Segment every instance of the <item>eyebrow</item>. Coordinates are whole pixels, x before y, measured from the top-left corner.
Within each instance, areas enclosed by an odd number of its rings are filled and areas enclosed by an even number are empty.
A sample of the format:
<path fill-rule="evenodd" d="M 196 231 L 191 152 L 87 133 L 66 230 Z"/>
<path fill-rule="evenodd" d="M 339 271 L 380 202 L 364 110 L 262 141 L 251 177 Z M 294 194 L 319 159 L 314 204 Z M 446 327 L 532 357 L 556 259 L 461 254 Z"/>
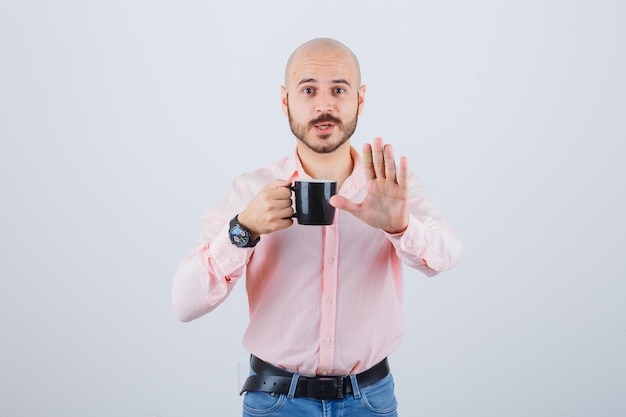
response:
<path fill-rule="evenodd" d="M 343 79 L 335 79 L 337 80 L 332 80 L 331 84 L 344 84 L 348 86 L 349 87 L 351 87 L 351 85 L 347 80 Z M 299 86 L 306 83 L 317 83 L 317 80 L 313 78 L 306 78 L 308 79 L 303 79 L 296 85 Z"/>

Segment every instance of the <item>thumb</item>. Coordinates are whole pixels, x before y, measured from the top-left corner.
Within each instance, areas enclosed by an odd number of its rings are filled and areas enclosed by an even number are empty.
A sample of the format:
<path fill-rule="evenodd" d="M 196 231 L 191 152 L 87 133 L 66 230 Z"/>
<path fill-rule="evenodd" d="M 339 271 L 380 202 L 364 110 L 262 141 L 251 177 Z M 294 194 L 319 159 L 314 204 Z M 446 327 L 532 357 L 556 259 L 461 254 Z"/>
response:
<path fill-rule="evenodd" d="M 342 196 L 335 195 L 330 198 L 330 204 L 334 207 L 338 209 L 347 211 L 354 215 L 358 217 L 358 214 L 360 210 L 360 204 L 357 204 Z"/>
<path fill-rule="evenodd" d="M 293 182 L 299 175 L 297 171 L 293 171 L 295 172 L 290 176 L 290 178 L 286 180 L 282 179 L 277 179 L 269 185 L 271 186 L 269 187 L 277 188 L 282 187 L 286 187 L 291 186 Z"/>
<path fill-rule="evenodd" d="M 276 179 L 267 185 L 267 188 L 271 189 L 272 188 L 276 188 L 287 187 L 291 186 L 292 182 L 289 180 L 280 179 Z"/>

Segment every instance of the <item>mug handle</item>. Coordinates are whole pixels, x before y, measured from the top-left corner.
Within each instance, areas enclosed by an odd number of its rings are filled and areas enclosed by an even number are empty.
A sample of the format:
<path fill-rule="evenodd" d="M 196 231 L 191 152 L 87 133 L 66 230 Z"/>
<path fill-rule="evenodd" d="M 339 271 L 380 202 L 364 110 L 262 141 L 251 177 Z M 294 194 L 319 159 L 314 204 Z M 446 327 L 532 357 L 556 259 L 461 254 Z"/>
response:
<path fill-rule="evenodd" d="M 290 185 L 292 186 L 285 186 L 288 188 L 293 192 L 295 193 L 295 185 Z M 296 218 L 298 217 L 298 213 L 295 212 L 295 210 L 294 210 L 294 214 L 287 218 Z"/>

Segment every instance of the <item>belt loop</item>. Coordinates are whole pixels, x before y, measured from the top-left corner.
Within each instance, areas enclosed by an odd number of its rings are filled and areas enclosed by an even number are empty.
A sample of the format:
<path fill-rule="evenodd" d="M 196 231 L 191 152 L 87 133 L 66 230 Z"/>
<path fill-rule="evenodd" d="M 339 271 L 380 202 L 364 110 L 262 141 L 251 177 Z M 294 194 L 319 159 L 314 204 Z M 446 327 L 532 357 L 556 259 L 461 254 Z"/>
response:
<path fill-rule="evenodd" d="M 351 382 L 353 394 L 354 398 L 357 399 L 361 398 L 361 395 L 359 387 L 356 376 L 355 374 L 350 374 L 352 375 L 349 375 Z"/>
<path fill-rule="evenodd" d="M 292 399 L 294 398 L 299 378 L 300 378 L 300 374 L 298 373 L 294 373 L 291 381 L 289 391 L 287 395 L 287 398 Z"/>

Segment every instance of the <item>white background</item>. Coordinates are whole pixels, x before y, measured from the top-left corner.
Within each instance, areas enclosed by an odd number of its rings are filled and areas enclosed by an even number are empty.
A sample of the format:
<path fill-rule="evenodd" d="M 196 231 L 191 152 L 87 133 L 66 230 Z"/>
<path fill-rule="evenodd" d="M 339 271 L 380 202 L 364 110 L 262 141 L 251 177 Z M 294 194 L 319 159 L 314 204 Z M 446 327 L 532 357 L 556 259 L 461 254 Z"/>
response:
<path fill-rule="evenodd" d="M 291 153 L 295 144 L 279 104 L 284 62 L 295 47 L 312 37 L 331 36 L 349 45 L 360 58 L 368 93 L 353 145 L 381 136 L 409 158 L 410 164 L 467 246 L 460 266 L 432 280 L 406 269 L 406 338 L 391 359 L 402 416 L 459 416 L 610 417 L 626 415 L 626 220 L 626 173 L 623 165 L 626 134 L 626 4 L 622 0 L 570 1 L 545 0 L 481 1 L 206 1 L 0 1 L 0 416 L 5 417 L 181 417 L 241 415 L 237 364 L 248 356 L 240 345 L 248 314 L 243 285 L 215 312 L 187 325 L 177 322 L 171 313 L 169 292 L 172 274 L 199 234 L 202 214 L 233 177 Z"/>

